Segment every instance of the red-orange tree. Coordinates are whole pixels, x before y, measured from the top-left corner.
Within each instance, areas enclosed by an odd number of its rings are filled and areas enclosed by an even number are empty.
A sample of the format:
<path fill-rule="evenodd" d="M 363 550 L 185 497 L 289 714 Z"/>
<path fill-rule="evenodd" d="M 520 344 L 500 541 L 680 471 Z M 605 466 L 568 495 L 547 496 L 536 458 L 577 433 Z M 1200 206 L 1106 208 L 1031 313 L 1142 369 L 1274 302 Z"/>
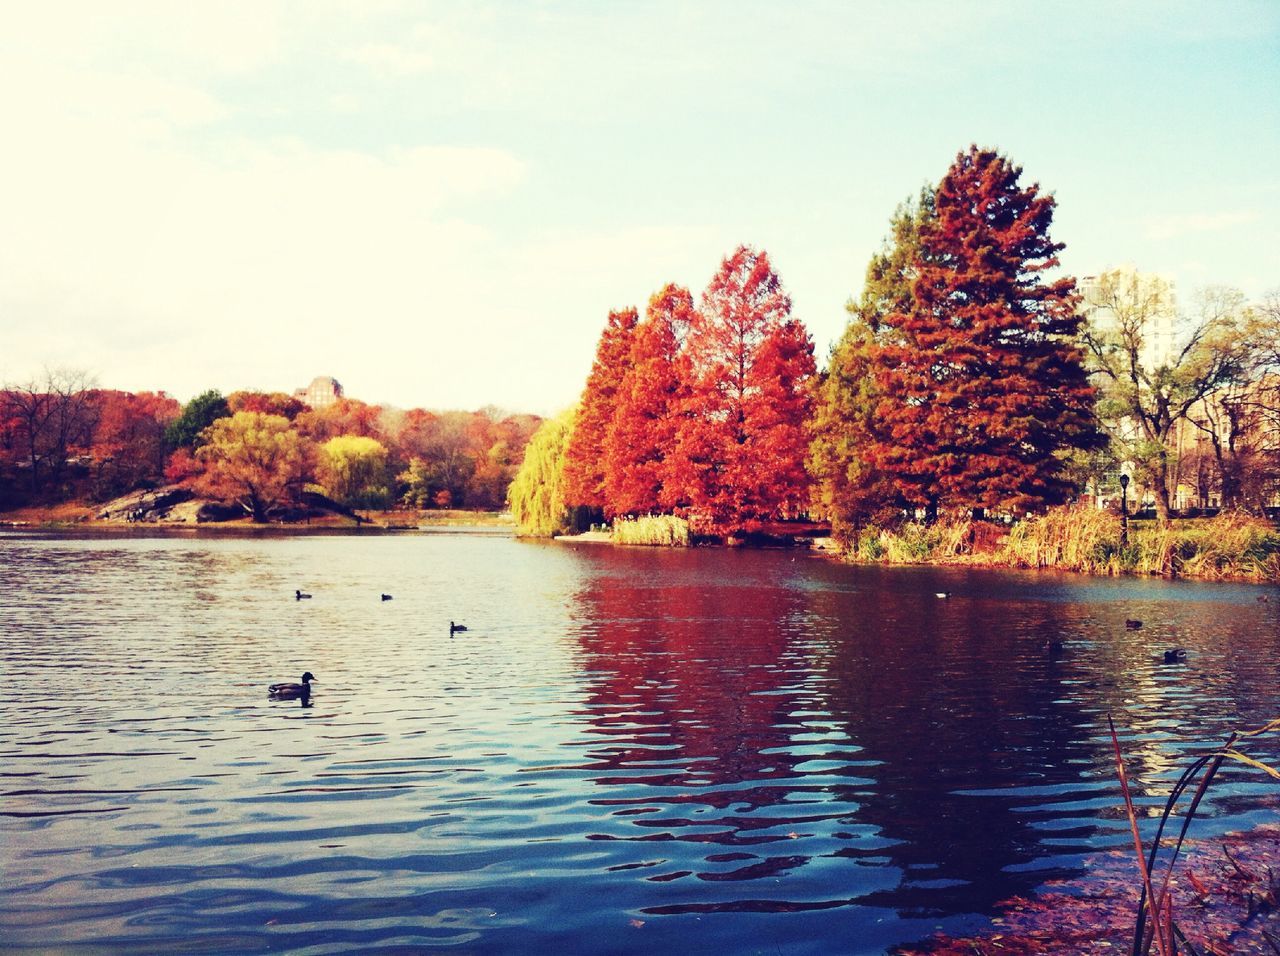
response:
<path fill-rule="evenodd" d="M 629 364 L 633 336 L 638 320 L 637 310 L 632 308 L 611 311 L 597 346 L 596 356 L 582 396 L 576 424 L 569 442 L 563 477 L 566 500 L 569 504 L 604 510 L 606 503 L 604 484 L 604 448 L 615 410 L 618 391 Z"/>
<path fill-rule="evenodd" d="M 124 493 L 162 475 L 168 451 L 165 440 L 165 428 L 180 415 L 181 407 L 177 401 L 162 393 L 134 393 L 112 390 L 95 390 L 91 396 L 96 411 L 92 440 L 88 449 L 93 463 L 95 496 L 104 498 Z"/>
<path fill-rule="evenodd" d="M 1063 451 L 1095 447 L 1100 443 L 1093 416 L 1094 391 L 1088 383 L 1077 341 L 1079 326 L 1073 278 L 1046 279 L 1045 272 L 1058 266 L 1057 252 L 1064 247 L 1048 238 L 1055 202 L 1035 185 L 1020 187 L 1021 170 L 995 151 L 973 147 L 959 154 L 936 191 L 935 216 L 922 224 L 911 306 L 889 313 L 882 322 L 890 331 L 880 355 L 878 382 L 883 395 L 876 409 L 882 426 L 867 451 L 868 460 L 890 477 L 907 500 L 931 508 L 942 502 L 955 507 L 1031 510 L 1065 500 L 1074 491 L 1063 473 Z"/>
<path fill-rule="evenodd" d="M 808 445 L 805 425 L 811 410 L 809 383 L 815 370 L 811 341 L 801 325 L 790 318 L 791 302 L 765 254 L 743 245 L 725 259 L 709 285 L 691 325 L 686 345 L 690 379 L 684 414 L 679 417 L 676 445 L 666 467 L 664 491 L 667 500 L 706 529 L 718 533 L 758 529 L 762 522 L 791 513 L 808 498 L 808 480 L 802 467 Z"/>
<path fill-rule="evenodd" d="M 606 511 L 612 515 L 640 515 L 658 511 L 664 502 L 663 478 L 667 460 L 675 445 L 678 420 L 687 392 L 681 347 L 695 313 L 692 295 L 684 288 L 670 283 L 650 298 L 644 321 L 638 324 L 633 334 L 630 362 L 617 391 L 614 414 L 604 442 L 603 485 Z"/>

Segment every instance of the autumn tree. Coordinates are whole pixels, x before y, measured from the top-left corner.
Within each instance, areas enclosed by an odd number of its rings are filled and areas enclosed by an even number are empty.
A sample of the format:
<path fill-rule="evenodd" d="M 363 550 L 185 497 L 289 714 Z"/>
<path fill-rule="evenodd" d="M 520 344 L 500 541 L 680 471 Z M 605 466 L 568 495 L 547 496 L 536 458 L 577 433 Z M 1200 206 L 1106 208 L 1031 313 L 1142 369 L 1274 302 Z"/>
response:
<path fill-rule="evenodd" d="M 298 414 L 294 421 L 299 431 L 316 443 L 322 443 L 334 437 L 345 435 L 353 435 L 378 438 L 382 432 L 381 426 L 382 408 L 358 400 L 343 397 L 319 408 L 308 408 Z"/>
<path fill-rule="evenodd" d="M 520 535 L 534 537 L 548 537 L 572 529 L 570 502 L 566 495 L 565 472 L 568 450 L 574 429 L 575 412 L 571 410 L 555 418 L 544 421 L 529 441 L 520 467 L 509 489 L 509 503 Z"/>
<path fill-rule="evenodd" d="M 816 386 L 811 446 L 807 466 L 814 481 L 815 504 L 831 522 L 833 534 L 840 540 L 856 540 L 863 525 L 883 519 L 894 511 L 897 495 L 888 477 L 868 460 L 867 447 L 880 434 L 876 408 L 884 393 L 876 383 L 877 356 L 890 331 L 883 322 L 884 316 L 911 308 L 922 223 L 933 215 L 934 189 L 925 187 L 916 199 L 904 202 L 893 212 L 890 234 L 868 264 L 861 296 L 845 305 L 851 320 L 831 353 L 827 368 Z"/>
<path fill-rule="evenodd" d="M 364 436 L 348 435 L 333 438 L 321 445 L 317 454 L 316 480 L 329 497 L 348 507 L 377 508 L 386 506 L 390 496 L 387 449 L 376 439 Z"/>
<path fill-rule="evenodd" d="M 93 401 L 93 379 L 86 371 L 73 369 L 46 369 L 42 377 L 24 383 L 6 385 L 0 393 L 0 417 L 9 433 L 6 443 L 18 453 L 27 472 L 28 490 L 32 498 L 59 494 L 68 463 L 73 454 L 86 452 L 91 442 L 97 411 Z"/>
<path fill-rule="evenodd" d="M 166 427 L 180 414 L 180 403 L 163 393 L 134 393 L 112 390 L 95 390 L 91 397 L 95 409 L 93 430 L 89 451 L 93 463 L 95 496 L 105 498 L 123 494 L 158 478 L 163 474 L 168 449 L 165 440 Z"/>
<path fill-rule="evenodd" d="M 182 409 L 181 414 L 168 425 L 165 435 L 169 447 L 173 449 L 195 449 L 201 444 L 204 431 L 217 420 L 231 414 L 228 403 L 218 390 L 211 389 L 191 399 Z"/>
<path fill-rule="evenodd" d="M 287 417 L 243 410 L 232 416 L 218 418 L 205 431 L 195 456 L 205 468 L 195 483 L 197 490 L 213 498 L 237 503 L 257 522 L 265 522 L 272 510 L 297 498 L 312 470 L 313 444 L 292 428 Z"/>
<path fill-rule="evenodd" d="M 597 346 L 596 356 L 581 399 L 579 410 L 568 448 L 564 476 L 566 496 L 570 502 L 603 511 L 606 505 L 604 460 L 606 439 L 614 417 L 618 390 L 627 371 L 638 314 L 633 307 L 610 312 Z"/>
<path fill-rule="evenodd" d="M 688 394 L 681 347 L 695 313 L 692 296 L 686 289 L 670 283 L 650 299 L 644 320 L 637 325 L 632 336 L 630 354 L 615 396 L 614 414 L 606 433 L 602 451 L 603 491 L 606 511 L 612 515 L 639 515 L 656 512 L 664 505 L 664 476 L 668 459 L 674 449 L 679 418 Z"/>
<path fill-rule="evenodd" d="M 241 411 L 252 411 L 283 416 L 292 422 L 310 407 L 302 401 L 282 392 L 267 392 L 242 390 L 234 392 L 227 396 L 227 405 L 231 414 Z"/>
<path fill-rule="evenodd" d="M 1240 420 L 1233 424 L 1228 418 L 1242 416 L 1245 393 L 1238 388 L 1248 380 L 1250 340 L 1245 334 L 1242 301 L 1238 294 L 1212 294 L 1201 299 L 1200 315 L 1177 322 L 1178 329 L 1168 342 L 1157 341 L 1161 328 L 1173 326 L 1176 312 L 1172 286 L 1166 279 L 1128 269 L 1115 269 L 1102 274 L 1092 283 L 1086 303 L 1089 318 L 1083 333 L 1092 372 L 1099 385 L 1098 417 L 1120 460 L 1131 464 L 1139 481 L 1152 495 L 1160 521 L 1170 519 L 1177 454 L 1177 434 L 1179 427 L 1193 427 L 1193 418 L 1213 429 L 1215 441 L 1236 442 L 1240 436 Z M 1240 484 L 1234 461 L 1224 469 L 1223 497 L 1234 504 Z"/>
<path fill-rule="evenodd" d="M 675 445 L 665 468 L 663 494 L 669 504 L 715 533 L 758 530 L 763 522 L 796 512 L 808 498 L 808 480 L 802 468 L 808 442 L 805 427 L 811 408 L 810 381 L 815 370 L 811 342 L 801 325 L 790 318 L 791 303 L 765 253 L 742 245 L 724 260 L 703 295 L 701 305 L 692 319 L 686 344 L 690 380 Z"/>
<path fill-rule="evenodd" d="M 886 474 L 906 501 L 934 511 L 939 502 L 980 511 L 991 508 L 1022 512 L 1065 501 L 1075 491 L 1064 470 L 1064 457 L 1071 449 L 1095 447 L 1100 441 L 1093 417 L 1093 397 L 1077 341 L 1080 322 L 1072 278 L 1048 279 L 1062 245 L 1048 236 L 1056 201 L 1036 186 L 1020 186 L 1021 169 L 996 152 L 975 146 L 959 154 L 936 191 L 934 215 L 922 221 L 910 304 L 884 315 L 885 337 L 878 356 L 879 432 L 866 448 L 870 464 Z"/>

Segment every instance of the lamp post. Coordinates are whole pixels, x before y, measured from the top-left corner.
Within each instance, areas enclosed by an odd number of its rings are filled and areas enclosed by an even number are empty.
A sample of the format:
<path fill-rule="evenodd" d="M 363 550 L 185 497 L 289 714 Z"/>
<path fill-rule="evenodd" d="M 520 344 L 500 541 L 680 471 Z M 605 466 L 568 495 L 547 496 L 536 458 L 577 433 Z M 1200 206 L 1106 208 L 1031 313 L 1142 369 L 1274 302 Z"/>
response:
<path fill-rule="evenodd" d="M 1128 541 L 1127 489 L 1130 479 L 1127 474 L 1121 473 L 1119 479 L 1121 490 L 1121 547 L 1128 547 Z"/>

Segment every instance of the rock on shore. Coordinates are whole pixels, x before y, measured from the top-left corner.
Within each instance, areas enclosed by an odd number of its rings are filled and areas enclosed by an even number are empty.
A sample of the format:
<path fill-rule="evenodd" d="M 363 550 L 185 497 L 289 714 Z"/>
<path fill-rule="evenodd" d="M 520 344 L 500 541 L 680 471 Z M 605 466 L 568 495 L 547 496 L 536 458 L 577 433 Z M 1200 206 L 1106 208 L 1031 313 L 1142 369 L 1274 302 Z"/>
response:
<path fill-rule="evenodd" d="M 96 515 L 97 520 L 127 522 L 140 522 L 197 523 L 222 520 L 240 515 L 240 510 L 213 502 L 197 499 L 190 489 L 175 484 L 155 489 L 136 492 L 111 501 L 102 507 Z"/>

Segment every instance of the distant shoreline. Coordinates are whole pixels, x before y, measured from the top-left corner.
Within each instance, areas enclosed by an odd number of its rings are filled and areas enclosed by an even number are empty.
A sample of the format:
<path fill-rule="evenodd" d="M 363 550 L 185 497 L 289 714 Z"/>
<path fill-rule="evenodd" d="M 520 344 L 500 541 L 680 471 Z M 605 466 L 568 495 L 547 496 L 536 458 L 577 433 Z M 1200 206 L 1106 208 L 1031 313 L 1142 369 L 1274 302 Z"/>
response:
<path fill-rule="evenodd" d="M 237 534 L 268 533 L 290 535 L 353 533 L 410 533 L 471 532 L 492 534 L 507 533 L 515 535 L 515 524 L 509 513 L 465 510 L 358 512 L 360 521 L 341 514 L 328 514 L 301 521 L 255 523 L 247 517 L 223 521 L 198 522 L 169 520 L 127 521 L 95 518 L 95 507 L 77 504 L 45 508 L 28 508 L 0 513 L 0 531 L 19 531 L 49 533 L 112 533 Z"/>

